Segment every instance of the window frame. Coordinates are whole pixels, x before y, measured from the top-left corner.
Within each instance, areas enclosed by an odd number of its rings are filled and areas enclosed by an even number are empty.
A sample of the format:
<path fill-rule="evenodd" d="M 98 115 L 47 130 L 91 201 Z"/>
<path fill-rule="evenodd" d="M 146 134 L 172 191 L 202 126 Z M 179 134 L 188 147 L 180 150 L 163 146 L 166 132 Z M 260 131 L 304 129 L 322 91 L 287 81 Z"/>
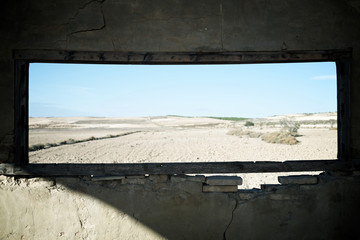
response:
<path fill-rule="evenodd" d="M 0 167 L 0 171 L 18 175 L 77 176 L 96 175 L 132 175 L 155 174 L 181 174 L 204 173 L 248 173 L 314 171 L 326 171 L 347 170 L 357 168 L 360 164 L 359 162 L 351 159 L 350 148 L 350 84 L 351 74 L 350 70 L 352 55 L 352 50 L 295 51 L 249 52 L 221 52 L 207 53 L 197 52 L 193 53 L 185 52 L 122 52 L 88 51 L 38 50 L 14 50 L 15 71 L 14 112 L 15 126 L 14 130 L 15 160 L 11 167 Z M 29 125 L 28 121 L 29 101 L 29 63 L 77 63 L 100 64 L 179 64 L 241 64 L 274 63 L 319 62 L 325 62 L 331 61 L 336 63 L 337 75 L 338 154 L 337 160 L 317 160 L 274 162 L 267 161 L 245 162 L 239 161 L 231 162 L 156 163 L 144 163 L 132 164 L 128 163 L 108 164 L 93 164 L 89 163 L 69 164 L 41 164 L 29 163 L 28 154 L 28 141 Z"/>

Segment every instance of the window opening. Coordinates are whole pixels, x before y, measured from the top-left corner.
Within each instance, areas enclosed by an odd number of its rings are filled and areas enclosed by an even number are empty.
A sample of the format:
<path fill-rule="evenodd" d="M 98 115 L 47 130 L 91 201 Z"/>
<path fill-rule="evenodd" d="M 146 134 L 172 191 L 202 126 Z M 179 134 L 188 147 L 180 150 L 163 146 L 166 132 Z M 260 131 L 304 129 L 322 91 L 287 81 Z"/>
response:
<path fill-rule="evenodd" d="M 29 163 L 130 163 L 195 162 L 259 161 L 313 160 L 337 159 L 337 84 L 335 62 L 319 62 L 314 63 L 250 64 L 198 65 L 127 65 L 31 63 L 29 74 Z"/>

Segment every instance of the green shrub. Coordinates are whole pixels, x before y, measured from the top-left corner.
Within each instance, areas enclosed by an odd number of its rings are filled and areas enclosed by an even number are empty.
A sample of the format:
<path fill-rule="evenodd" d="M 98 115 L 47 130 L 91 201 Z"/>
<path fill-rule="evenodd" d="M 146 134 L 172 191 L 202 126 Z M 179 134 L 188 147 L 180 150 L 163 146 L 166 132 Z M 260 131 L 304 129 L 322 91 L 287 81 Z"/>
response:
<path fill-rule="evenodd" d="M 250 121 L 246 121 L 245 125 L 243 126 L 249 127 L 250 126 L 254 126 L 254 123 Z"/>

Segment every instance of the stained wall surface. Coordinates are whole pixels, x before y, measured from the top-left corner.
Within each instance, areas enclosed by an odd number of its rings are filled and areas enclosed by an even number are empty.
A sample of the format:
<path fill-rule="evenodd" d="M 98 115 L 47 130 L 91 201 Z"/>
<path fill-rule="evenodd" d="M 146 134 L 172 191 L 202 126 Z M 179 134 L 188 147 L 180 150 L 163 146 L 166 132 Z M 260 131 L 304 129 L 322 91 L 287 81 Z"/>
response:
<path fill-rule="evenodd" d="M 327 239 L 359 239 L 360 231 L 357 225 L 359 220 L 360 208 L 358 204 L 360 197 L 358 187 L 360 183 L 360 176 L 320 176 L 317 184 L 296 184 L 272 186 L 268 185 L 261 190 L 244 190 L 232 193 L 216 192 L 203 192 L 203 183 L 195 179 L 172 176 L 150 176 L 146 178 L 139 176 L 128 181 L 119 180 L 95 182 L 85 178 L 55 178 L 50 179 L 1 177 L 0 182 L 0 239 L 7 239 Z"/>
<path fill-rule="evenodd" d="M 14 1 L 6 0 L 1 2 L 0 15 L 1 42 L 0 47 L 0 163 L 11 163 L 14 159 L 14 69 L 13 50 L 29 50 L 48 49 L 53 50 L 173 52 L 275 51 L 296 50 L 352 49 L 351 92 L 351 149 L 353 158 L 360 157 L 360 45 L 360 1 L 354 0 L 286 0 L 200 0 L 196 1 L 182 0 L 128 0 L 124 1 L 106 0 L 94 0 Z M 358 177 L 344 176 L 337 178 L 326 176 L 314 188 L 294 186 L 282 189 L 283 196 L 263 191 L 258 195 L 250 195 L 249 200 L 242 200 L 238 193 L 202 193 L 200 183 L 187 182 L 182 184 L 173 182 L 133 184 L 101 183 L 75 179 L 51 179 L 38 181 L 3 177 L 0 207 L 1 218 L 0 239 L 18 239 L 22 236 L 31 239 L 78 239 L 110 239 L 118 237 L 124 239 L 154 239 L 158 238 L 181 239 L 260 239 L 264 237 L 278 239 L 359 239 L 359 233 L 354 223 L 359 220 L 359 208 L 355 205 L 359 202 Z"/>

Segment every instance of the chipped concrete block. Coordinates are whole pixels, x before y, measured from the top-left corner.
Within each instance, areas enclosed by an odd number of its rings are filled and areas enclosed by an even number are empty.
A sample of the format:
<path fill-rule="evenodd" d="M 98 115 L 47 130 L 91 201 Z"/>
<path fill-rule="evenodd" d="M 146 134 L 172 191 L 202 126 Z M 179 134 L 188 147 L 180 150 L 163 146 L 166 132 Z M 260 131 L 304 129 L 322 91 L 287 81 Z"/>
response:
<path fill-rule="evenodd" d="M 227 185 L 241 185 L 242 183 L 242 178 L 237 176 L 212 176 L 206 178 L 206 184 L 211 185 L 222 185 L 220 186 Z"/>
<path fill-rule="evenodd" d="M 206 177 L 203 175 L 197 175 L 193 176 L 187 176 L 187 180 L 189 181 L 196 182 L 200 182 L 205 183 L 206 181 Z"/>
<path fill-rule="evenodd" d="M 139 175 L 141 176 L 126 176 L 125 179 L 122 179 L 122 184 L 144 184 L 146 183 L 146 179 L 144 175 Z"/>
<path fill-rule="evenodd" d="M 171 178 L 171 182 L 176 183 L 182 182 L 186 181 L 197 182 L 205 183 L 206 179 L 204 175 L 197 175 L 193 176 L 183 175 L 172 175 Z"/>
<path fill-rule="evenodd" d="M 203 192 L 237 192 L 238 190 L 238 189 L 237 185 L 204 185 L 203 188 Z"/>
<path fill-rule="evenodd" d="M 168 181 L 169 180 L 169 176 L 167 175 L 150 175 L 149 178 L 149 180 L 155 183 L 164 183 Z"/>
<path fill-rule="evenodd" d="M 297 175 L 295 176 L 279 176 L 278 179 L 279 182 L 284 185 L 293 184 L 317 184 L 318 182 L 318 178 L 317 176 L 309 175 Z"/>

